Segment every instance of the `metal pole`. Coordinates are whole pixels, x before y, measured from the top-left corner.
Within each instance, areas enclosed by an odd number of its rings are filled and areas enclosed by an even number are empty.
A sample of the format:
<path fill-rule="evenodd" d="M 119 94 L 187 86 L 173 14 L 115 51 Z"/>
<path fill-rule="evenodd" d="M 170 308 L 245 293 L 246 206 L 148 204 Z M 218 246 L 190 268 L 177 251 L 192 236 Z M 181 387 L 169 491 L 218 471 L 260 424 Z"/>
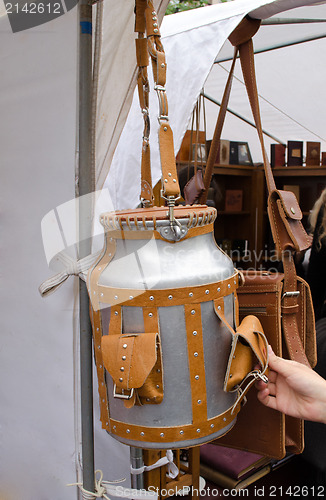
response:
<path fill-rule="evenodd" d="M 80 31 L 79 40 L 79 155 L 77 179 L 77 195 L 79 199 L 79 259 L 91 254 L 92 203 L 91 196 L 84 196 L 94 192 L 92 169 L 91 121 L 92 109 L 91 103 L 92 89 L 92 6 L 89 0 L 79 0 L 79 27 Z M 89 316 L 89 300 L 86 285 L 81 279 L 79 283 L 80 325 L 80 362 L 81 384 L 81 421 L 82 443 L 83 485 L 83 489 L 93 492 L 95 488 L 94 465 L 94 437 L 93 414 L 93 388 L 92 365 L 93 361 L 91 324 Z"/>
<path fill-rule="evenodd" d="M 288 47 L 299 44 L 317 40 L 321 39 L 326 37 L 326 34 L 320 34 L 318 35 L 314 35 L 303 37 L 299 39 L 288 42 L 281 42 L 281 43 L 270 46 L 266 46 L 262 48 L 253 50 L 256 55 L 257 54 L 266 52 L 279 49 Z M 219 57 L 219 56 L 215 59 L 214 64 L 216 64 L 232 60 L 233 56 L 229 55 L 231 56 L 223 57 Z"/>
<path fill-rule="evenodd" d="M 130 462 L 132 467 L 136 469 L 142 468 L 144 464 L 143 459 L 143 453 L 141 448 L 131 447 L 130 448 Z M 144 487 L 144 478 L 142 473 L 140 474 L 131 474 L 131 487 L 137 489 L 143 489 Z"/>
<path fill-rule="evenodd" d="M 235 116 L 240 119 L 254 128 L 256 128 L 256 127 L 255 123 L 254 123 L 238 113 L 228 107 L 227 110 L 229 113 Z M 202 92 L 202 94 L 206 99 L 215 104 L 221 107 L 221 103 L 213 98 Z M 271 134 L 264 130 L 263 131 L 264 135 L 268 136 L 269 137 L 277 142 L 281 144 L 285 143 Z"/>

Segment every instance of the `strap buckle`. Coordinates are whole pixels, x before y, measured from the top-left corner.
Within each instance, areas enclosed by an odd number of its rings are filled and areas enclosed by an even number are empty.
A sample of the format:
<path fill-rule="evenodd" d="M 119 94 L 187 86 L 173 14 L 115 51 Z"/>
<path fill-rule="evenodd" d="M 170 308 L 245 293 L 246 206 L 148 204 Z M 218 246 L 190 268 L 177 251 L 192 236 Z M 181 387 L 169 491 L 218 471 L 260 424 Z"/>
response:
<path fill-rule="evenodd" d="M 159 113 L 158 120 L 160 124 L 162 120 L 166 121 L 169 121 L 168 114 L 168 104 L 166 94 L 166 90 L 164 86 L 160 85 L 155 85 L 154 88 L 156 90 L 159 102 Z"/>
<path fill-rule="evenodd" d="M 291 292 L 284 292 L 282 296 L 282 300 L 286 297 L 296 297 L 300 295 L 300 291 L 291 291 L 293 292 L 289 291 Z"/>
<path fill-rule="evenodd" d="M 134 389 L 126 390 L 130 393 L 126 395 L 125 391 L 126 391 L 125 389 L 121 389 L 121 393 L 117 392 L 117 388 L 115 383 L 114 385 L 113 394 L 114 398 L 123 399 L 128 400 L 132 398 L 134 393 Z"/>

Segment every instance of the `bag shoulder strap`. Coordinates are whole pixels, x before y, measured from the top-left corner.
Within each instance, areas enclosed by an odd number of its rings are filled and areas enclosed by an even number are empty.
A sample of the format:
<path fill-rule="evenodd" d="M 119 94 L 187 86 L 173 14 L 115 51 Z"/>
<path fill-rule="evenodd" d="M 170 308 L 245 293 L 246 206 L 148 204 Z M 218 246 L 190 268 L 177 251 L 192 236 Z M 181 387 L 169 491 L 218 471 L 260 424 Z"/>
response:
<path fill-rule="evenodd" d="M 297 275 L 293 255 L 295 251 L 310 248 L 309 239 L 301 223 L 302 215 L 295 197 L 288 193 L 284 194 L 276 189 L 274 177 L 265 150 L 260 115 L 255 73 L 253 44 L 251 39 L 239 46 L 240 59 L 246 87 L 260 142 L 263 156 L 265 176 L 269 194 L 268 205 L 268 213 L 273 237 L 278 253 L 282 260 L 284 271 L 284 278 L 282 302 L 282 320 L 283 332 L 290 358 L 309 366 L 303 345 L 304 340 L 300 336 L 299 325 L 299 292 L 297 288 Z M 306 300 L 302 297 L 301 301 Z"/>
<path fill-rule="evenodd" d="M 144 117 L 144 128 L 142 150 L 141 173 L 141 200 L 144 207 L 153 206 L 153 194 L 151 174 L 149 139 L 150 128 L 149 113 L 149 85 L 147 73 L 147 67 L 149 63 L 149 54 L 151 58 L 155 88 L 159 102 L 159 141 L 162 176 L 162 196 L 168 200 L 169 206 L 174 205 L 176 200 L 180 195 L 180 191 L 175 160 L 172 129 L 169 124 L 168 111 L 168 104 L 165 87 L 166 79 L 166 65 L 165 54 L 161 39 L 157 15 L 151 0 L 136 0 L 135 31 L 139 33 L 136 42 L 136 48 L 138 71 L 138 89 L 140 106 Z"/>

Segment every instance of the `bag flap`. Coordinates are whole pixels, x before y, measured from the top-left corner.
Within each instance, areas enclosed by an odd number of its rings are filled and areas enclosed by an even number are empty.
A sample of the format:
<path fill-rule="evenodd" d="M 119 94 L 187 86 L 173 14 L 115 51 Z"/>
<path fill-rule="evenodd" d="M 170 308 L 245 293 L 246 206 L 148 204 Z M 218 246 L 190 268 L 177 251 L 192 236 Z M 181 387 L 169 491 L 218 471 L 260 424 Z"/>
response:
<path fill-rule="evenodd" d="M 301 220 L 302 218 L 302 212 L 296 197 L 294 193 L 290 191 L 278 190 L 274 192 L 277 193 L 287 217 L 293 220 Z"/>
<path fill-rule="evenodd" d="M 230 356 L 225 381 L 225 390 L 228 391 L 232 390 L 237 386 L 242 383 L 247 376 L 251 374 L 258 362 L 261 366 L 262 370 L 265 374 L 267 365 L 267 341 L 263 333 L 263 329 L 261 324 L 257 317 L 250 315 L 244 318 L 236 331 Z"/>
<path fill-rule="evenodd" d="M 158 333 L 143 333 L 139 334 L 109 335 L 102 336 L 101 346 L 104 366 L 111 376 L 117 386 L 122 389 L 134 389 L 142 387 L 154 366 L 157 358 L 157 350 L 156 346 L 159 341 Z"/>

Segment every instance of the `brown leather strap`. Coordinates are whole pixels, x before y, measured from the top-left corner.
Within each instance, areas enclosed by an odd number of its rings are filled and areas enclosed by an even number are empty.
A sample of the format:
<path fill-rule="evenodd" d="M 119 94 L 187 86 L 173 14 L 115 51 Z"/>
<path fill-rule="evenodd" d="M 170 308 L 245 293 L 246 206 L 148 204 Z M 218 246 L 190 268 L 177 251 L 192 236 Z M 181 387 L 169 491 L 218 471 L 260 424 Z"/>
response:
<path fill-rule="evenodd" d="M 232 64 L 228 78 L 223 96 L 217 121 L 214 132 L 206 164 L 204 180 L 205 191 L 202 194 L 199 200 L 199 203 L 205 203 L 207 199 L 208 191 L 210 184 L 212 178 L 215 160 L 219 151 L 221 134 L 225 119 L 230 95 L 234 70 L 235 65 L 238 52 L 237 47 L 234 52 L 234 55 Z"/>
<path fill-rule="evenodd" d="M 301 211 L 292 199 L 293 206 L 289 208 L 289 200 L 282 196 L 281 192 L 276 190 L 275 182 L 265 149 L 261 122 L 254 64 L 254 53 L 252 39 L 239 46 L 240 59 L 246 87 L 260 142 L 263 156 L 265 176 L 269 194 L 269 201 L 268 212 L 273 238 L 279 255 L 282 259 L 284 271 L 284 279 L 282 304 L 283 308 L 282 323 L 284 336 L 290 358 L 309 366 L 302 342 L 305 340 L 300 338 L 298 324 L 298 302 L 297 277 L 293 256 L 294 250 L 309 248 L 309 240 L 301 223 Z"/>
<path fill-rule="evenodd" d="M 163 195 L 171 202 L 180 196 L 180 189 L 177 174 L 172 131 L 168 122 L 168 105 L 165 88 L 166 78 L 166 63 L 164 50 L 162 44 L 157 15 L 151 0 L 136 0 L 136 13 L 135 30 L 139 33 L 136 42 L 136 49 L 138 69 L 138 86 L 139 100 L 144 118 L 144 126 L 141 167 L 141 199 L 143 207 L 153 207 L 153 195 L 151 171 L 149 139 L 150 126 L 148 104 L 149 106 L 149 87 L 147 69 L 149 59 L 148 54 L 151 58 L 155 87 L 159 101 L 159 120 L 160 124 L 159 135 L 160 152 L 162 173 L 162 187 Z M 146 31 L 147 39 L 143 38 Z"/>
<path fill-rule="evenodd" d="M 258 96 L 254 63 L 254 55 L 252 38 L 249 41 L 244 43 L 239 46 L 239 51 L 242 70 L 250 103 L 256 126 L 261 146 L 263 157 L 266 181 L 269 193 L 276 189 L 275 182 L 265 149 L 260 114 Z"/>
<path fill-rule="evenodd" d="M 310 366 L 303 345 L 304 339 L 300 339 L 297 316 L 299 307 L 298 306 L 298 295 L 297 276 L 293 256 L 291 252 L 284 252 L 282 258 L 284 270 L 284 282 L 282 302 L 282 319 L 283 333 L 290 358 L 308 366 Z"/>
<path fill-rule="evenodd" d="M 237 47 L 242 44 L 253 38 L 260 26 L 262 20 L 250 18 L 249 16 L 246 16 L 239 24 L 229 36 L 229 40 L 233 46 Z"/>

